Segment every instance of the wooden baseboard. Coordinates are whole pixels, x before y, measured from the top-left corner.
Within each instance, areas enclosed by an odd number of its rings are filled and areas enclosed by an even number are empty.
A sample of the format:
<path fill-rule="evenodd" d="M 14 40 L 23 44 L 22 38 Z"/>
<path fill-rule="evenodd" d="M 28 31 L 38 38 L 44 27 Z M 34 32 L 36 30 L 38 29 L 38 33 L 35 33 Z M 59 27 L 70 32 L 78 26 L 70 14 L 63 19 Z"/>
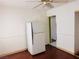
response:
<path fill-rule="evenodd" d="M 75 54 L 79 54 L 79 51 L 76 51 Z"/>
<path fill-rule="evenodd" d="M 55 47 L 60 50 L 64 51 L 70 54 L 75 55 L 75 54 L 65 49 L 60 47 L 54 46 Z M 51 45 L 52 46 L 51 44 L 47 44 L 47 45 Z"/>
<path fill-rule="evenodd" d="M 79 51 L 76 51 L 75 53 L 76 57 L 78 57 L 79 59 Z"/>
<path fill-rule="evenodd" d="M 24 51 L 28 50 L 26 49 L 27 48 L 23 49 L 11 52 L 8 52 L 0 55 L 0 57 L 6 56 L 14 54 L 19 53 L 23 51 Z"/>
<path fill-rule="evenodd" d="M 79 56 L 74 53 L 71 52 L 65 49 L 59 47 L 55 47 L 57 48 L 70 54 L 74 56 L 79 58 Z"/>
<path fill-rule="evenodd" d="M 57 48 L 68 53 L 72 55 L 76 55 L 74 53 L 63 48 L 57 47 L 55 48 Z"/>

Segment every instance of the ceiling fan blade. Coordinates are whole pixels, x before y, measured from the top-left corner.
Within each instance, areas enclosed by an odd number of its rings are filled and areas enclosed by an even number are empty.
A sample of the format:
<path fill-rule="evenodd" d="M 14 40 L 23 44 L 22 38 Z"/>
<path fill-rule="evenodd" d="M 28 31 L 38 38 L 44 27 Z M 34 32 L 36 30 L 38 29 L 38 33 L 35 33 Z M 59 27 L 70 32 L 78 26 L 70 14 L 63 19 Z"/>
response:
<path fill-rule="evenodd" d="M 43 3 L 39 4 L 36 6 L 32 8 L 36 8 L 40 6 L 41 5 L 43 5 L 41 4 Z"/>
<path fill-rule="evenodd" d="M 42 2 L 40 1 L 24 1 L 27 2 Z"/>
<path fill-rule="evenodd" d="M 64 1 L 56 0 L 41 0 L 39 1 L 24 1 L 27 2 L 44 2 L 45 1 L 49 3 L 51 2 L 52 3 L 66 3 L 70 1 L 66 0 L 65 1 L 63 0 Z"/>
<path fill-rule="evenodd" d="M 55 7 L 50 3 L 47 3 L 46 6 L 50 8 L 51 8 Z"/>
<path fill-rule="evenodd" d="M 70 2 L 68 0 L 64 0 L 60 1 L 62 0 L 56 1 L 54 0 L 51 2 L 56 3 L 65 3 Z"/>

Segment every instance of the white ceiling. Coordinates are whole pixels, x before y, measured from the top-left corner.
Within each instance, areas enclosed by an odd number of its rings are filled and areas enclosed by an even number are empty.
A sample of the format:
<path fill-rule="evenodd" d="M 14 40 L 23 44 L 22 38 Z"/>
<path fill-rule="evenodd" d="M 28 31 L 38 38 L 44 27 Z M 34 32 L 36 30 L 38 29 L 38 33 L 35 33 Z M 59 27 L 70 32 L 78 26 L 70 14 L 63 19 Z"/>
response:
<path fill-rule="evenodd" d="M 36 6 L 42 2 L 37 2 L 41 0 L 0 0 L 0 5 L 7 6 L 20 7 L 28 8 L 32 8 Z M 58 6 L 64 3 L 56 3 L 52 5 L 57 6 Z M 72 0 L 53 0 L 56 1 L 74 1 Z M 42 7 L 42 9 L 44 5 L 39 6 L 38 8 Z"/>

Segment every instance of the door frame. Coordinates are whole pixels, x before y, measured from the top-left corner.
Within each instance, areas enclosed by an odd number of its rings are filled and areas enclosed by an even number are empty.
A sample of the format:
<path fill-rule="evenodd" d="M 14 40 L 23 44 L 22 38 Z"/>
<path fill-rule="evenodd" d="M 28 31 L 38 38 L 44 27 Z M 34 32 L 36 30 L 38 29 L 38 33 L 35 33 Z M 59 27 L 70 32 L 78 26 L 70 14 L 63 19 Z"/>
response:
<path fill-rule="evenodd" d="M 52 18 L 51 20 L 52 17 L 56 17 L 56 15 L 52 16 L 47 17 L 49 18 L 49 43 L 52 43 L 51 36 L 51 22 Z M 56 25 L 56 32 L 57 30 L 57 23 Z M 56 39 L 56 41 L 57 41 L 57 40 Z"/>
<path fill-rule="evenodd" d="M 51 16 L 47 18 L 50 18 L 48 19 L 49 21 L 49 43 L 51 43 Z"/>

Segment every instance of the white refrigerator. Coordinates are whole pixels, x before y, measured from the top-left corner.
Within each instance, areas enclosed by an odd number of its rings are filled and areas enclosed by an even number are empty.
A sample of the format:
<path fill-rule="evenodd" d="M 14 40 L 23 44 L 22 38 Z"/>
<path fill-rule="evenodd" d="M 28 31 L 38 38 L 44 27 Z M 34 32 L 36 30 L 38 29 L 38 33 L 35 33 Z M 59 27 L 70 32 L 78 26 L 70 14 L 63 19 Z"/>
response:
<path fill-rule="evenodd" d="M 26 25 L 26 29 L 27 37 L 28 51 L 32 54 L 30 55 L 34 55 L 45 51 L 45 37 L 44 28 L 44 24 L 40 22 L 27 22 Z"/>

